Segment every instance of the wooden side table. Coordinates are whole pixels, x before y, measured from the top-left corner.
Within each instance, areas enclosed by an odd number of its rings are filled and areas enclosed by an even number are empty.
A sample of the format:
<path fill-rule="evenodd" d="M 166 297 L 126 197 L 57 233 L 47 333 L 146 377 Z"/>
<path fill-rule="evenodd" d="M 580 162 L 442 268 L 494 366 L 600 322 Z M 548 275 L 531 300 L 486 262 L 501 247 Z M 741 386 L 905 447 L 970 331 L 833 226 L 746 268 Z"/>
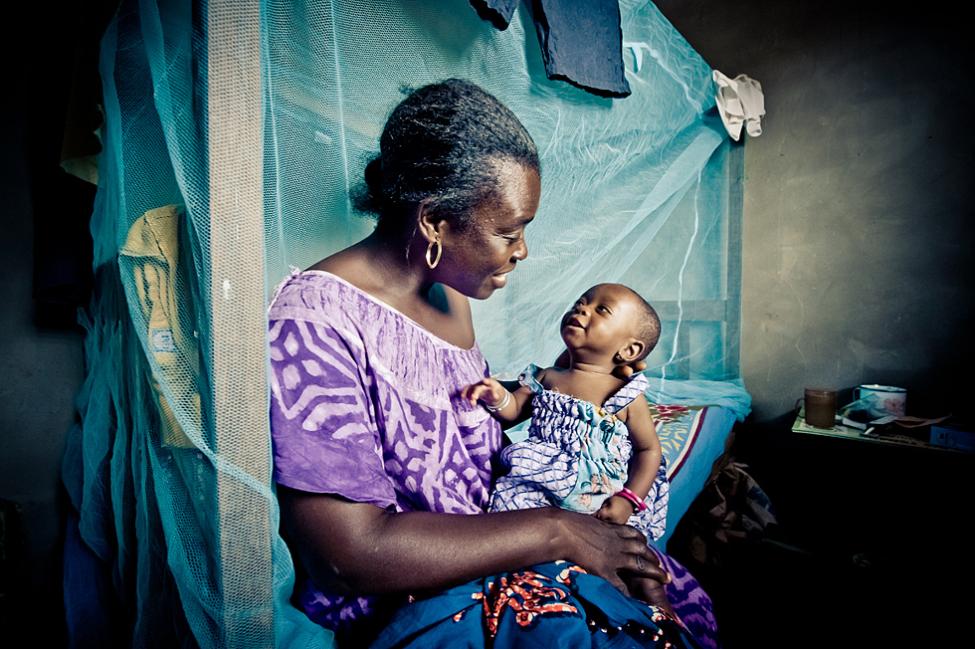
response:
<path fill-rule="evenodd" d="M 904 612 L 913 606 L 932 613 L 935 623 L 924 628 L 941 641 L 968 636 L 962 624 L 969 612 L 970 598 L 946 596 L 975 582 L 975 550 L 968 530 L 975 506 L 975 454 L 938 447 L 908 436 L 871 436 L 843 425 L 828 430 L 808 426 L 802 417 L 789 413 L 771 422 L 740 433 L 738 439 L 748 441 L 742 457 L 770 499 L 781 526 L 776 537 L 803 551 L 789 558 L 780 553 L 752 559 L 745 566 L 757 581 L 756 593 L 777 592 L 785 603 L 771 611 L 796 628 L 811 628 L 822 621 L 810 612 L 828 608 L 832 617 L 854 627 L 863 646 L 898 645 L 904 640 Z M 735 597 L 730 597 L 734 614 L 746 616 L 748 608 L 734 609 Z M 729 593 L 740 587 L 740 579 L 728 585 Z M 787 639 L 777 646 L 798 646 Z"/>
<path fill-rule="evenodd" d="M 837 423 L 832 429 L 825 429 L 812 426 L 806 423 L 801 411 L 797 414 L 791 432 L 803 435 L 813 435 L 881 445 L 908 447 L 936 452 L 961 453 L 966 452 L 944 447 L 932 445 L 926 441 L 902 433 L 889 433 L 879 434 L 875 432 L 869 432 Z"/>

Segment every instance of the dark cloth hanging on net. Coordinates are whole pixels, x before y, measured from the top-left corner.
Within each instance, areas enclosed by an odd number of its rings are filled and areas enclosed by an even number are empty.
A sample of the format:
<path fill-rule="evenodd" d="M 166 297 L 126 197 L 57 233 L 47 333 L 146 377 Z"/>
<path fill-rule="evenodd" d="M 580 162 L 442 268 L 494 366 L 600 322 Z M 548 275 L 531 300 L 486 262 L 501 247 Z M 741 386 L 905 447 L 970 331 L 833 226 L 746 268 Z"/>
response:
<path fill-rule="evenodd" d="M 620 98 L 629 96 L 631 91 L 626 80 L 622 54 L 621 16 L 617 0 L 533 0 L 533 17 L 547 75 L 551 79 L 561 79 L 599 96 Z M 518 0 L 470 0 L 472 4 L 482 18 L 491 22 L 499 29 L 506 29 L 518 4 Z"/>
<path fill-rule="evenodd" d="M 497 28 L 504 31 L 508 26 L 512 16 L 518 5 L 521 0 L 470 0 L 470 4 L 474 7 L 480 17 L 491 22 Z"/>

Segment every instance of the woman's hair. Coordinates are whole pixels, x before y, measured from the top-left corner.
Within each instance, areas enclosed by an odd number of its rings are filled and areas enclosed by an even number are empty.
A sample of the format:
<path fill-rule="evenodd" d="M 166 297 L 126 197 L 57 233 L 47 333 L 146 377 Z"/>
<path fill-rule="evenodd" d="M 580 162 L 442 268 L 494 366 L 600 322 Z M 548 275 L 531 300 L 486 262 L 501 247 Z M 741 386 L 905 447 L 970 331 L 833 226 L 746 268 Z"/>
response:
<path fill-rule="evenodd" d="M 365 188 L 359 190 L 354 202 L 357 210 L 378 214 L 380 227 L 398 229 L 406 212 L 426 199 L 429 212 L 435 217 L 444 218 L 459 227 L 465 227 L 473 209 L 479 205 L 497 198 L 499 164 L 510 159 L 538 173 L 539 163 L 536 146 L 526 129 L 512 112 L 492 95 L 473 83 L 459 79 L 447 79 L 412 91 L 392 112 L 387 120 L 380 139 L 380 154 L 370 161 L 365 170 Z"/>

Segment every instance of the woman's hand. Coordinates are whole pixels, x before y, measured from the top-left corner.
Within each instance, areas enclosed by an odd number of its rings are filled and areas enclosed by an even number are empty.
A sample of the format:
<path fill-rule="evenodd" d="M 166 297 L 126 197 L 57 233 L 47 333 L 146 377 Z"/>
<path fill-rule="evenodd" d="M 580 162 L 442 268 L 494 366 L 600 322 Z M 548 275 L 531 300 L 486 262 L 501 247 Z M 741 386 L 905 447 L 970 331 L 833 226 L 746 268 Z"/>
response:
<path fill-rule="evenodd" d="M 661 609 L 673 617 L 677 617 L 667 597 L 665 589 L 663 584 L 655 580 L 644 578 L 631 578 L 628 582 L 632 596 L 645 602 Z"/>
<path fill-rule="evenodd" d="M 564 558 L 581 566 L 589 572 L 607 580 L 623 593 L 640 597 L 642 593 L 632 593 L 623 578 L 640 578 L 663 584 L 669 582 L 669 575 L 660 567 L 658 557 L 648 548 L 645 535 L 630 526 L 604 522 L 594 516 L 553 509 L 558 515 L 558 521 L 563 531 L 559 540 L 567 549 Z M 643 584 L 648 590 L 650 585 Z"/>
<path fill-rule="evenodd" d="M 627 379 L 634 374 L 641 372 L 647 368 L 647 364 L 641 359 L 630 364 L 618 366 L 614 369 L 614 375 L 622 379 Z"/>

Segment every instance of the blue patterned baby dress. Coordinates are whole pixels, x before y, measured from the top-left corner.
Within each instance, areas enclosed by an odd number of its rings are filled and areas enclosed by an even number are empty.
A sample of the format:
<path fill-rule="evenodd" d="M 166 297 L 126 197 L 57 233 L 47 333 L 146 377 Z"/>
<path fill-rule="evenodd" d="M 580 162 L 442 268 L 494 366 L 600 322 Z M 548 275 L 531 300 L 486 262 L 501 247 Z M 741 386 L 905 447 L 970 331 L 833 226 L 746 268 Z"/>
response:
<path fill-rule="evenodd" d="M 555 506 L 583 513 L 595 513 L 606 499 L 620 491 L 626 481 L 632 448 L 627 427 L 616 415 L 637 398 L 642 398 L 648 382 L 643 374 L 636 374 L 600 406 L 567 394 L 544 388 L 536 378 L 539 368 L 532 363 L 519 375 L 519 383 L 532 389 L 532 414 L 527 439 L 508 446 L 501 454 L 502 463 L 510 470 L 497 481 L 490 505 L 490 511 L 506 511 Z M 628 523 L 653 540 L 660 538 L 666 529 L 666 516 L 669 491 L 664 458 L 645 501 L 648 508 L 631 516 Z"/>

